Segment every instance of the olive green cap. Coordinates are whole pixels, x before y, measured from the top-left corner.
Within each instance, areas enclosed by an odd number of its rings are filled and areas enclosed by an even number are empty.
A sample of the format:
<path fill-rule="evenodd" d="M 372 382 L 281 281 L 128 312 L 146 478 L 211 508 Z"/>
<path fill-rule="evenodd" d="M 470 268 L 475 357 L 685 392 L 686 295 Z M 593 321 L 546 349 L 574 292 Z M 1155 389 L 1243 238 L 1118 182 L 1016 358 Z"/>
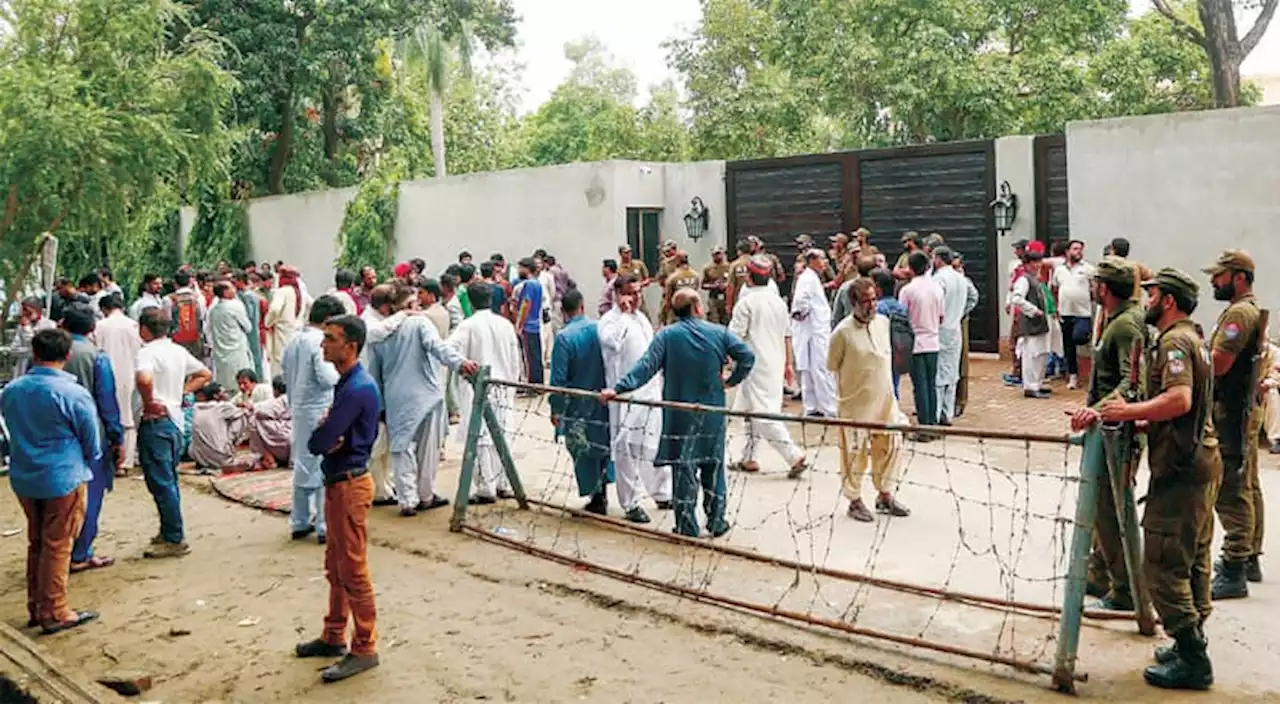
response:
<path fill-rule="evenodd" d="M 1094 278 L 1098 280 L 1124 286 L 1132 287 L 1137 277 L 1135 267 L 1125 259 L 1112 256 L 1106 256 L 1096 265 Z"/>
<path fill-rule="evenodd" d="M 1142 282 L 1142 289 L 1158 286 L 1172 291 L 1181 293 L 1192 299 L 1198 298 L 1199 292 L 1199 286 L 1191 276 L 1177 268 L 1167 267 L 1158 271 L 1152 279 Z"/>
<path fill-rule="evenodd" d="M 1255 269 L 1255 263 L 1251 256 L 1240 250 L 1231 249 L 1223 252 L 1212 265 L 1203 269 L 1204 273 L 1214 276 L 1226 271 L 1233 271 L 1254 273 Z"/>

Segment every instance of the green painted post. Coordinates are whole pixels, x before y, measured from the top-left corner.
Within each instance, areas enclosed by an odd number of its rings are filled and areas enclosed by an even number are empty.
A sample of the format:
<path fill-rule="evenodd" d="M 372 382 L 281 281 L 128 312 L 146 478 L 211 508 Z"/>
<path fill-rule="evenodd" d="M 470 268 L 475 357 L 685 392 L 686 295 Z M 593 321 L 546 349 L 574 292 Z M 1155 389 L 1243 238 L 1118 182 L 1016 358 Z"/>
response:
<path fill-rule="evenodd" d="M 1053 677 L 1054 686 L 1061 692 L 1074 693 L 1074 678 L 1083 612 L 1087 574 L 1087 567 L 1095 520 L 1098 492 L 1106 479 L 1106 460 L 1100 431 L 1095 428 L 1088 431 L 1083 438 L 1083 449 L 1080 468 L 1080 486 L 1077 498 L 1069 564 Z"/>
<path fill-rule="evenodd" d="M 1129 576 L 1131 592 L 1135 603 L 1139 633 L 1150 636 L 1155 634 L 1155 617 L 1145 579 L 1142 555 L 1142 545 L 1133 490 L 1128 481 L 1128 470 L 1132 455 L 1132 438 L 1122 427 L 1103 425 L 1102 433 L 1112 495 L 1116 507 L 1126 565 Z"/>
<path fill-rule="evenodd" d="M 480 431 L 486 416 L 489 367 L 483 366 L 469 382 L 473 385 L 474 393 L 473 405 L 469 412 L 469 422 L 462 463 L 450 527 L 451 532 L 460 532 L 469 502 L 470 494 L 477 458 L 477 448 Z"/>
<path fill-rule="evenodd" d="M 524 488 L 517 473 L 513 458 L 506 440 L 504 431 L 491 405 L 486 403 L 484 407 L 484 415 L 491 439 L 502 463 L 505 473 L 521 509 L 528 510 L 529 506 Z"/>

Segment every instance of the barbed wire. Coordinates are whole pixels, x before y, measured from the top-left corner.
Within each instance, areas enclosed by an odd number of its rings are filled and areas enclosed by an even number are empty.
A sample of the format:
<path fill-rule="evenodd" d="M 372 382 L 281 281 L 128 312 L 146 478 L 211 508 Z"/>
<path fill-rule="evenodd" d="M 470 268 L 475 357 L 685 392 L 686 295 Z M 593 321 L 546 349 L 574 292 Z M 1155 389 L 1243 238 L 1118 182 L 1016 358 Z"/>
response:
<path fill-rule="evenodd" d="M 732 527 L 724 537 L 709 541 L 671 534 L 672 511 L 657 511 L 650 496 L 644 506 L 655 522 L 642 525 L 586 513 L 577 490 L 571 444 L 576 451 L 608 456 L 614 448 L 591 438 L 611 437 L 609 420 L 575 420 L 570 443 L 553 428 L 548 393 L 508 406 L 504 434 L 532 510 L 523 512 L 510 502 L 468 508 L 463 529 L 540 556 L 690 598 L 793 619 L 997 662 L 1032 672 L 1049 673 L 1042 660 L 1056 645 L 1059 610 L 1067 575 L 1074 506 L 1080 480 L 1070 463 L 1072 454 L 1065 437 L 930 427 L 941 439 L 927 444 L 916 439 L 921 428 L 771 414 L 740 413 L 695 405 L 632 401 L 638 406 L 694 413 L 697 421 L 682 434 L 655 438 L 680 450 L 680 461 L 701 466 L 737 462 L 748 438 L 742 419 L 784 420 L 809 469 L 797 479 L 788 478 L 788 463 L 780 460 L 773 471 L 726 473 L 725 517 Z M 847 518 L 840 440 L 863 442 L 877 432 L 890 438 L 897 448 L 887 490 L 916 509 L 908 517 L 880 513 L 871 525 Z M 491 379 L 490 398 L 510 393 L 513 387 L 546 392 L 550 387 Z M 1132 620 L 1132 614 L 1085 613 L 1095 619 Z M 769 456 L 759 449 L 766 442 L 756 437 L 757 454 L 764 466 Z M 642 433 L 646 426 L 638 420 L 625 429 Z M 619 413 L 621 419 L 644 415 Z"/>

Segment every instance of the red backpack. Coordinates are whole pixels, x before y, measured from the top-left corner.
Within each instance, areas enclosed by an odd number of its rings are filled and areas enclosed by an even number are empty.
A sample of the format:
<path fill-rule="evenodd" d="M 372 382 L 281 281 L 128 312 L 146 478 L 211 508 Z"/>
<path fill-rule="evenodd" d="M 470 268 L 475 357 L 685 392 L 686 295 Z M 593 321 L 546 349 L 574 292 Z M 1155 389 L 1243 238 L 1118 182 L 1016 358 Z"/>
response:
<path fill-rule="evenodd" d="M 184 345 L 196 344 L 200 339 L 199 314 L 197 302 L 193 294 L 186 292 L 170 294 L 170 298 L 173 304 L 173 311 L 171 340 L 176 343 Z"/>

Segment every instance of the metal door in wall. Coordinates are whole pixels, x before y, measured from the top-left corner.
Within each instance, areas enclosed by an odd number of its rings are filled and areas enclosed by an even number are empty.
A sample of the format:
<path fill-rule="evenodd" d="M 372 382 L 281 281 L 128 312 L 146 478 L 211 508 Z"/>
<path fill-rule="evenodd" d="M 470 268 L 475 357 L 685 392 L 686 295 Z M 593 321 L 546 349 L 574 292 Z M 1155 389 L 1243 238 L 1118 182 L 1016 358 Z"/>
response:
<path fill-rule="evenodd" d="M 1035 190 L 1036 238 L 1046 243 L 1070 239 L 1069 216 L 1069 191 L 1065 135 L 1042 135 L 1035 138 L 1033 143 Z"/>
<path fill-rule="evenodd" d="M 661 234 L 660 227 L 662 210 L 658 209 L 646 208 L 627 208 L 627 230 L 628 244 L 632 249 L 633 255 L 643 261 L 651 274 L 657 272 L 658 268 L 659 255 L 658 251 L 661 241 Z"/>
<path fill-rule="evenodd" d="M 847 154 L 820 155 L 728 163 L 726 170 L 726 189 L 730 236 L 726 246 L 730 260 L 737 256 L 733 249 L 740 238 L 755 234 L 763 240 L 768 250 L 779 256 L 787 268 L 788 279 L 781 288 L 785 296 L 790 290 L 792 265 L 797 252 L 793 239 L 800 234 L 811 234 L 819 245 L 824 246 L 828 235 L 845 229 L 843 160 Z"/>
<path fill-rule="evenodd" d="M 921 146 L 859 153 L 857 178 L 859 224 L 872 232 L 872 242 L 885 253 L 891 267 L 901 250 L 900 237 L 905 231 L 917 231 L 922 237 L 935 232 L 942 234 L 950 248 L 964 256 L 966 272 L 980 292 L 979 302 L 970 319 L 970 346 L 973 351 L 996 352 L 999 345 L 999 307 L 1000 297 L 997 246 L 990 205 L 995 196 L 994 150 L 992 142 L 984 141 Z"/>

